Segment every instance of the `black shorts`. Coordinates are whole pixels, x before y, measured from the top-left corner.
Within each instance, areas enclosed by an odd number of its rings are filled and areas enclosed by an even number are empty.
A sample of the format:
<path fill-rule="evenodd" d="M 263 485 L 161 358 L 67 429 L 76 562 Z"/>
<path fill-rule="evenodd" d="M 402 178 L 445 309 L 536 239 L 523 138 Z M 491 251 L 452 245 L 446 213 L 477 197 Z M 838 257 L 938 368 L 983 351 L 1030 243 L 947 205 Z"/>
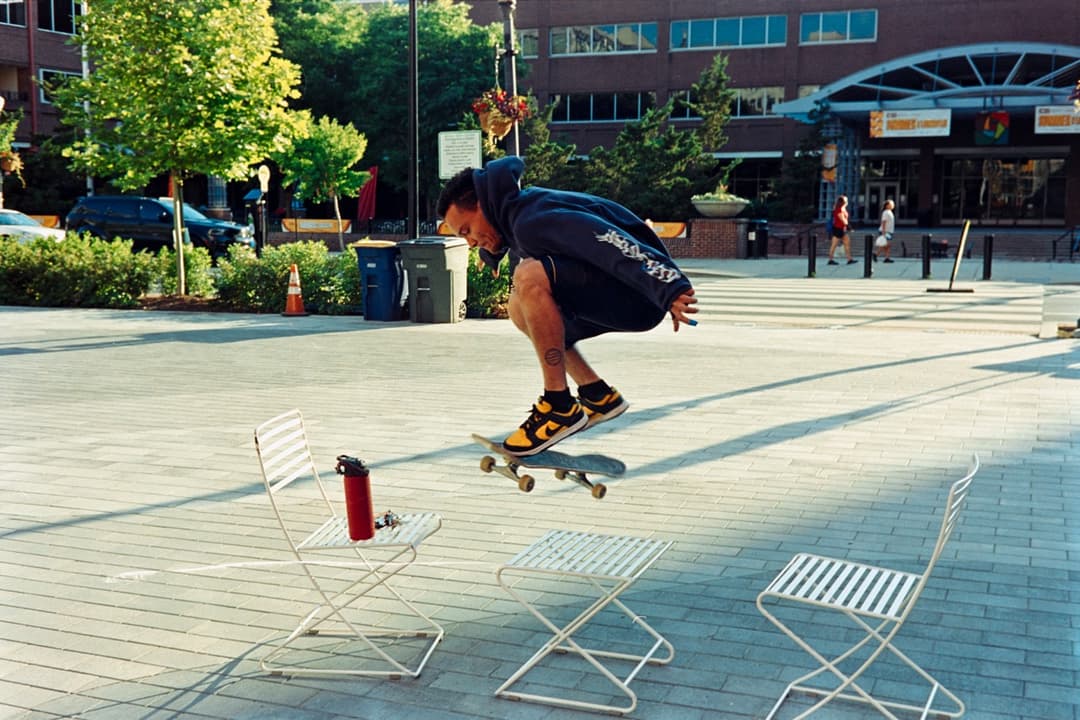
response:
<path fill-rule="evenodd" d="M 648 298 L 635 289 L 612 276 L 588 264 L 567 257 L 545 256 L 538 259 L 543 265 L 551 285 L 554 298 L 560 309 L 564 322 L 566 347 L 571 347 L 578 341 L 609 332 L 638 332 L 650 330 L 662 321 L 667 311 L 658 307 Z"/>

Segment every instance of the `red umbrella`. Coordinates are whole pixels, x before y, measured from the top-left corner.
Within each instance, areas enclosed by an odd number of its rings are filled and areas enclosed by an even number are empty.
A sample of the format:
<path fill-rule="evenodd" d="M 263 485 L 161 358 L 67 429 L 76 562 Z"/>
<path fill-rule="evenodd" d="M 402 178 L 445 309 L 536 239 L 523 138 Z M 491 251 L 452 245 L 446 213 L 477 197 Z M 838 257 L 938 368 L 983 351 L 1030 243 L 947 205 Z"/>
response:
<path fill-rule="evenodd" d="M 359 194 L 357 213 L 357 224 L 366 226 L 367 223 L 375 217 L 376 203 L 376 190 L 378 167 L 374 166 L 369 168 L 370 178 L 362 187 Z"/>

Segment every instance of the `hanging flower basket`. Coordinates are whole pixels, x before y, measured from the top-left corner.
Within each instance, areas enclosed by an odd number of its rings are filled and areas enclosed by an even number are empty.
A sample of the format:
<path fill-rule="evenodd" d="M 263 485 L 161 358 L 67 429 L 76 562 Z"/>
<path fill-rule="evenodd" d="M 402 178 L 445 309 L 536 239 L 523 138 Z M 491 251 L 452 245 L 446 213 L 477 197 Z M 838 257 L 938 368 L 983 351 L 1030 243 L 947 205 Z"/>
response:
<path fill-rule="evenodd" d="M 480 125 L 483 131 L 497 139 L 501 139 L 507 135 L 513 127 L 514 121 L 493 110 L 486 110 L 478 113 L 478 117 Z"/>
<path fill-rule="evenodd" d="M 515 123 L 527 118 L 533 113 L 526 97 L 518 95 L 511 95 L 499 87 L 495 87 L 486 91 L 472 103 L 472 109 L 477 114 L 481 129 L 492 138 L 501 139 L 509 133 Z"/>

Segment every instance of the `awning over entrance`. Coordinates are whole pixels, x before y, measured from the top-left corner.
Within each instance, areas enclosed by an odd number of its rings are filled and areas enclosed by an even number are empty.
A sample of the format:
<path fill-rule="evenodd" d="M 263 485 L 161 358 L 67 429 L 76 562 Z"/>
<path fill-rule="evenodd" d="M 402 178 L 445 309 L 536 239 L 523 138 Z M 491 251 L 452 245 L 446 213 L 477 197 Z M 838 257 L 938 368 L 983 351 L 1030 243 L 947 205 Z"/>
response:
<path fill-rule="evenodd" d="M 826 103 L 831 114 L 844 118 L 865 118 L 870 111 L 939 108 L 947 108 L 960 115 L 1001 109 L 1006 110 L 1033 109 L 1038 105 L 1066 105 L 1080 75 L 1080 46 L 1017 42 L 976 44 L 939 49 L 908 56 L 851 74 L 805 97 L 774 105 L 773 113 L 806 122 L 818 103 Z"/>

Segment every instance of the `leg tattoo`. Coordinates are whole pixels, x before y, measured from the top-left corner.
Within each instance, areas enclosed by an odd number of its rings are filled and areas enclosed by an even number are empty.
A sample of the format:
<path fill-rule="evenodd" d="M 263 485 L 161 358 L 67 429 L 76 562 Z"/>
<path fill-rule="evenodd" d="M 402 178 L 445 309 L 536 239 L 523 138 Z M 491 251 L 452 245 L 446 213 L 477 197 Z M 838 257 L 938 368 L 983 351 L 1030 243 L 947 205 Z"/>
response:
<path fill-rule="evenodd" d="M 563 363 L 564 359 L 564 355 L 563 351 L 557 348 L 550 348 L 544 352 L 544 360 L 547 365 L 552 366 L 557 366 Z"/>

